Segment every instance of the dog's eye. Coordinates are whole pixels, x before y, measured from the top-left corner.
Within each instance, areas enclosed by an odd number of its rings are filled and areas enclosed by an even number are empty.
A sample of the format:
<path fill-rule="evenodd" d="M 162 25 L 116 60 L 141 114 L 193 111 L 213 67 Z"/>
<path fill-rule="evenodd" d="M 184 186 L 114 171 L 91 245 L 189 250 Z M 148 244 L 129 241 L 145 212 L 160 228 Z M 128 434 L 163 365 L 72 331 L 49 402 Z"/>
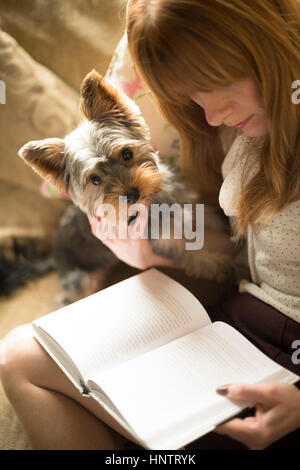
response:
<path fill-rule="evenodd" d="M 133 156 L 133 151 L 127 148 L 126 148 L 122 150 L 122 156 L 123 160 L 127 161 L 131 159 Z"/>
<path fill-rule="evenodd" d="M 90 176 L 90 180 L 92 183 L 93 184 L 97 186 L 101 184 L 101 180 L 100 176 L 96 175 L 97 174 L 93 174 Z"/>

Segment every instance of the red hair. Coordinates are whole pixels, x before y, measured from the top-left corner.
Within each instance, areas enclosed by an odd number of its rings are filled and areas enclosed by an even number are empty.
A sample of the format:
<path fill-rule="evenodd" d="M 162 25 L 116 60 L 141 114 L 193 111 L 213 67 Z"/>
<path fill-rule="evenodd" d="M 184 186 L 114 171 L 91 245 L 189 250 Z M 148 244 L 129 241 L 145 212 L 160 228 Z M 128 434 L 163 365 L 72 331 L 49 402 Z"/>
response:
<path fill-rule="evenodd" d="M 190 96 L 197 91 L 211 91 L 216 88 L 249 77 L 254 80 L 261 93 L 269 132 L 265 139 L 262 151 L 259 172 L 251 181 L 243 185 L 238 205 L 238 226 L 242 235 L 245 231 L 246 226 L 270 217 L 300 196 L 299 184 L 300 172 L 300 108 L 292 102 L 292 82 L 300 77 L 300 4 L 298 0 L 131 0 L 128 10 L 127 28 L 129 49 L 136 67 L 153 94 L 167 120 L 177 129 L 181 140 L 182 164 L 185 174 L 193 183 L 217 196 L 221 183 L 220 167 L 224 156 L 220 140 L 220 129 L 208 126 L 202 108 L 193 102 Z"/>

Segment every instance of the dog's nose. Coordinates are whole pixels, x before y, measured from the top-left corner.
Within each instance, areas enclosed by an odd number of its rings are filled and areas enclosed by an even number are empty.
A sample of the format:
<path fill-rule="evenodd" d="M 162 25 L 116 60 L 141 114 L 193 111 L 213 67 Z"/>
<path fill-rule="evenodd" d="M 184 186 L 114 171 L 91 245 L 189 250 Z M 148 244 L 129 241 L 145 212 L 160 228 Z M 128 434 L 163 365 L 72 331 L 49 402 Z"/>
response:
<path fill-rule="evenodd" d="M 137 202 L 140 197 L 140 194 L 138 189 L 137 188 L 133 188 L 129 190 L 125 195 L 127 197 L 127 201 L 129 204 L 133 204 Z"/>

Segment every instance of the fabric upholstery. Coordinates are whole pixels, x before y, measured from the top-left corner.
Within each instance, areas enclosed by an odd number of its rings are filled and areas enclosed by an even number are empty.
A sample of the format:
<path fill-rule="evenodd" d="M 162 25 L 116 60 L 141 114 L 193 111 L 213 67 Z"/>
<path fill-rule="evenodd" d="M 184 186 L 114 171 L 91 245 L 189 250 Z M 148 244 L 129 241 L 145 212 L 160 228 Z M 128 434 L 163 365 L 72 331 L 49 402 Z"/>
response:
<path fill-rule="evenodd" d="M 78 107 L 80 82 L 87 72 L 94 68 L 104 73 L 122 33 L 126 0 L 35 0 L 31 1 L 11 0 L 0 4 L 0 80 L 5 83 L 6 98 L 4 104 L 0 103 L 0 248 L 4 247 L 8 252 L 13 238 L 34 240 L 38 243 L 50 243 L 55 235 L 60 217 L 68 202 L 62 199 L 51 199 L 43 197 L 40 192 L 41 179 L 17 156 L 18 149 L 27 141 L 53 136 L 62 138 L 76 126 L 80 118 Z M 0 298 L 0 339 L 13 328 L 32 320 L 53 310 L 55 298 L 59 290 L 56 272 L 52 273 L 17 290 L 7 298 Z M 30 449 L 28 440 L 16 415 L 0 386 L 0 450 L 21 449 Z"/>

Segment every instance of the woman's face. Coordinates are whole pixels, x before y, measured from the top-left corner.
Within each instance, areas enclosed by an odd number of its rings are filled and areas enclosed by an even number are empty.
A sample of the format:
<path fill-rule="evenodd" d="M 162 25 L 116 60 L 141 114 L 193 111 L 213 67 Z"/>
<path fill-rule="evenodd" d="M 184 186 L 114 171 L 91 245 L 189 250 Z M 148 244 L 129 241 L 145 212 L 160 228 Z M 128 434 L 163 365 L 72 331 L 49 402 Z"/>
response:
<path fill-rule="evenodd" d="M 223 124 L 234 128 L 241 129 L 246 136 L 252 137 L 265 135 L 268 131 L 267 124 L 263 107 L 261 95 L 254 81 L 250 79 L 246 79 L 241 81 L 236 82 L 224 87 L 216 89 L 212 92 L 199 92 L 191 96 L 192 100 L 202 107 L 205 113 L 206 119 L 209 125 L 214 126 L 219 126 Z"/>

